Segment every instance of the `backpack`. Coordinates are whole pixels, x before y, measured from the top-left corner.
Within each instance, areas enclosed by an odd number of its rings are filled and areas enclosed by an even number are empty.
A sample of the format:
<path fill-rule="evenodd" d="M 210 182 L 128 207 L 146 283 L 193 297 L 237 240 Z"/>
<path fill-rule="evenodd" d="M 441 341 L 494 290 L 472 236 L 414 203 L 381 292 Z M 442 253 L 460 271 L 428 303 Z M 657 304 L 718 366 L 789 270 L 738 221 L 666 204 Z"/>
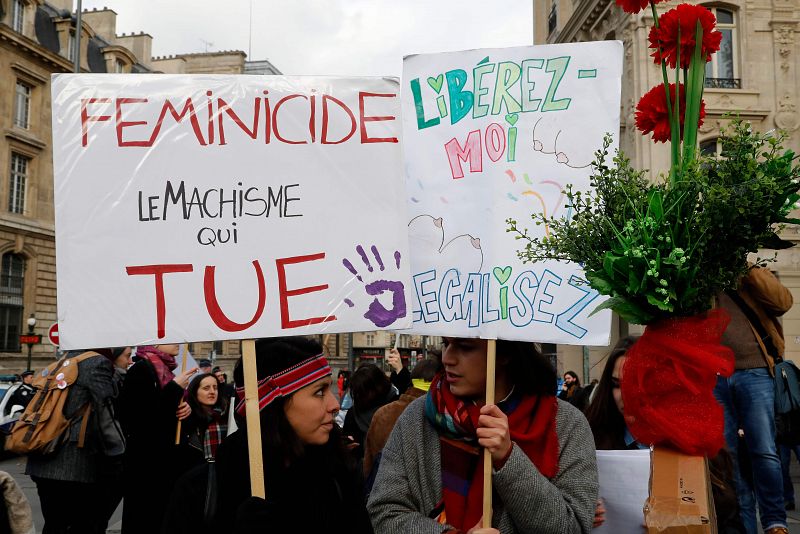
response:
<path fill-rule="evenodd" d="M 78 365 L 81 361 L 100 355 L 95 352 L 85 352 L 75 357 L 65 356 L 36 375 L 32 383 L 36 391 L 33 398 L 6 438 L 5 449 L 20 454 L 49 454 L 57 450 L 59 446 L 69 438 L 69 430 L 73 422 L 83 416 L 78 444 L 79 449 L 83 447 L 91 408 L 90 401 L 71 418 L 65 418 L 64 410 L 69 394 L 70 388 L 78 378 Z"/>
<path fill-rule="evenodd" d="M 789 446 L 800 445 L 800 371 L 792 361 L 781 361 L 775 365 L 775 404 L 776 426 L 776 438 L 779 443 Z"/>

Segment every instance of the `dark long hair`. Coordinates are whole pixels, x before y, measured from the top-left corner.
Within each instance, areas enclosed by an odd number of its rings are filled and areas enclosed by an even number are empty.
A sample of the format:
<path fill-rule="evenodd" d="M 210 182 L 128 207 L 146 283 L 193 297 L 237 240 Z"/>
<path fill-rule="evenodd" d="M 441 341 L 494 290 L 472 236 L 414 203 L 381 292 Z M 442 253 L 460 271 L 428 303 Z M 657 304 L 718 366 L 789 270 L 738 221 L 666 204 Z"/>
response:
<path fill-rule="evenodd" d="M 263 409 L 260 413 L 262 442 L 265 463 L 274 462 L 283 466 L 288 466 L 306 453 L 306 446 L 297 435 L 287 418 L 284 409 L 291 396 L 278 398 Z M 323 352 L 322 346 L 315 339 L 299 336 L 258 339 L 255 343 L 257 375 L 259 381 L 268 376 L 273 375 L 307 359 Z M 330 448 L 332 453 L 338 456 L 342 455 L 341 442 L 338 426 L 334 425 L 328 444 L 322 447 Z M 244 386 L 244 376 L 241 358 L 235 366 L 233 376 L 237 388 Z M 247 428 L 245 419 L 236 414 L 237 425 Z"/>
<path fill-rule="evenodd" d="M 218 393 L 216 402 L 212 409 L 217 411 L 221 414 L 227 414 L 228 403 L 227 400 L 219 388 L 220 384 L 218 378 L 213 374 L 200 374 L 192 379 L 187 389 L 187 402 L 191 408 L 193 414 L 204 417 L 208 417 L 204 406 L 198 402 L 197 393 L 203 380 L 210 377 L 217 381 L 218 387 Z"/>
<path fill-rule="evenodd" d="M 386 403 L 386 399 L 390 391 L 392 386 L 390 381 L 384 373 L 375 364 L 362 364 L 353 374 L 350 380 L 350 387 L 351 394 L 355 408 L 361 411 L 366 411 Z"/>
<path fill-rule="evenodd" d="M 542 396 L 554 396 L 557 379 L 557 373 L 550 363 L 540 352 L 532 342 L 497 340 L 496 347 L 498 366 L 505 361 L 507 376 L 517 390 L 523 393 Z"/>
<path fill-rule="evenodd" d="M 630 348 L 637 340 L 639 336 L 627 336 L 619 340 L 609 354 L 603 372 L 592 401 L 586 410 L 586 416 L 589 422 L 595 441 L 596 449 L 601 450 L 626 449 L 624 440 L 625 424 L 623 416 L 617 407 L 613 397 L 613 382 L 612 377 L 615 364 L 620 357 L 625 356 Z"/>
<path fill-rule="evenodd" d="M 565 376 L 567 375 L 571 376 L 574 380 L 574 385 L 580 387 L 580 380 L 577 374 L 573 371 L 567 371 L 566 373 L 565 371 Z"/>

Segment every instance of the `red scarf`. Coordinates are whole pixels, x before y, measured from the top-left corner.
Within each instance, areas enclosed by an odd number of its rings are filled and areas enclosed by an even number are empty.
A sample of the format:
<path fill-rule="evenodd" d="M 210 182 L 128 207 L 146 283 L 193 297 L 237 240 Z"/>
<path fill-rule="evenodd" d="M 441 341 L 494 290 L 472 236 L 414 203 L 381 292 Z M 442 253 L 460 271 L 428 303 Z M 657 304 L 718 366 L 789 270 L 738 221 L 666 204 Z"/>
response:
<path fill-rule="evenodd" d="M 466 531 L 476 525 L 482 514 L 483 488 L 483 471 L 477 441 L 476 431 L 480 414 L 480 407 L 470 401 L 454 396 L 440 374 L 436 376 L 431 385 L 426 406 L 426 416 L 440 432 L 442 476 L 442 490 L 447 524 Z M 508 417 L 511 439 L 526 455 L 545 477 L 554 478 L 558 471 L 559 444 L 556 429 L 557 399 L 553 396 L 516 395 L 512 394 L 508 399 L 497 404 Z"/>
<path fill-rule="evenodd" d="M 178 366 L 174 356 L 165 353 L 153 345 L 137 346 L 136 355 L 137 359 L 146 359 L 153 365 L 161 388 L 174 379 L 175 376 L 172 371 Z"/>

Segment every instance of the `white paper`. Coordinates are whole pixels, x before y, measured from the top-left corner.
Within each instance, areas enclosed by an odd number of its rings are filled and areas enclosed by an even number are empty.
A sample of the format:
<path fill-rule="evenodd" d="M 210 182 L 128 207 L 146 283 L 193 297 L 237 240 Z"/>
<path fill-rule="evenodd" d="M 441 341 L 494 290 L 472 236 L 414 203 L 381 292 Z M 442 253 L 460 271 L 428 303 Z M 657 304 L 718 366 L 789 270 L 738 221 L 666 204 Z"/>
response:
<path fill-rule="evenodd" d="M 562 191 L 571 183 L 576 191 L 589 190 L 590 165 L 607 132 L 618 138 L 622 63 L 622 42 L 604 41 L 406 56 L 403 67 L 403 138 L 409 200 L 409 231 L 414 289 L 413 331 L 421 334 L 476 337 L 584 345 L 608 345 L 611 317 L 609 309 L 588 317 L 604 299 L 583 281 L 583 271 L 575 264 L 552 261 L 524 265 L 516 255 L 526 244 L 507 232 L 506 218 L 513 218 L 533 235 L 542 236 L 549 230 L 530 221 L 531 213 L 570 218 L 571 214 Z"/>
<path fill-rule="evenodd" d="M 603 525 L 592 530 L 594 532 L 612 534 L 644 534 L 644 517 L 643 508 L 649 495 L 648 487 L 650 474 L 651 456 L 650 449 L 642 450 L 597 450 L 597 460 L 600 490 L 599 494 L 604 503 L 606 511 L 605 521 Z"/>

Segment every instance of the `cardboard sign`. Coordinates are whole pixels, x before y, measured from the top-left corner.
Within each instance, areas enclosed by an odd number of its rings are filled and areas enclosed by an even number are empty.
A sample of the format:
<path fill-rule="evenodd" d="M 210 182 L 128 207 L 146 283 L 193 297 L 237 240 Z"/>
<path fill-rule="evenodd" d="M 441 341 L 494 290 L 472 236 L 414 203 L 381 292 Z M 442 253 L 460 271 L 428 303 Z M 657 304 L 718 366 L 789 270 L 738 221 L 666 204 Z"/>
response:
<path fill-rule="evenodd" d="M 102 75 L 54 75 L 52 84 L 59 333 L 63 349 L 400 328 L 410 325 L 406 198 L 401 174 L 399 81 L 389 78 L 280 77 L 274 76 Z"/>
<path fill-rule="evenodd" d="M 534 226 L 529 219 L 531 213 L 571 217 L 563 192 L 568 183 L 576 190 L 589 189 L 590 165 L 607 132 L 616 135 L 619 130 L 622 53 L 621 41 L 495 49 L 410 56 L 403 61 L 403 137 L 410 211 L 408 220 L 414 290 L 413 331 L 417 333 L 589 345 L 608 345 L 611 311 L 588 316 L 603 299 L 583 281 L 583 273 L 577 265 L 553 262 L 522 265 L 515 253 L 525 245 L 506 232 L 508 218 L 514 218 L 533 232 L 548 235 L 548 228 Z"/>

